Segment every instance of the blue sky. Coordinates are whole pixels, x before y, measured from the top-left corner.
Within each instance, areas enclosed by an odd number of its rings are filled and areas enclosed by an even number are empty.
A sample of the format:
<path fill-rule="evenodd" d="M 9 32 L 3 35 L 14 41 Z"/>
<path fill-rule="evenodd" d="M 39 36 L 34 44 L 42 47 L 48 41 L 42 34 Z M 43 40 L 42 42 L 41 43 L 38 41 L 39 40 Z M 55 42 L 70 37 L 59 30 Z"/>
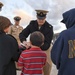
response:
<path fill-rule="evenodd" d="M 3 15 L 9 18 L 14 25 L 14 22 L 13 17 L 17 15 L 22 17 L 21 24 L 23 27 L 26 27 L 32 19 L 36 19 L 36 14 L 35 10 L 38 9 L 48 10 L 49 12 L 47 16 L 47 19 L 46 19 L 49 23 L 53 25 L 54 31 L 57 32 L 55 33 L 60 32 L 65 29 L 65 25 L 61 23 L 60 22 L 61 18 L 62 20 L 62 13 L 70 9 L 75 7 L 75 0 L 67 0 L 69 1 L 65 0 L 0 0 L 4 5 L 4 8 L 3 6 L 1 13 L 0 11 L 0 15 Z"/>

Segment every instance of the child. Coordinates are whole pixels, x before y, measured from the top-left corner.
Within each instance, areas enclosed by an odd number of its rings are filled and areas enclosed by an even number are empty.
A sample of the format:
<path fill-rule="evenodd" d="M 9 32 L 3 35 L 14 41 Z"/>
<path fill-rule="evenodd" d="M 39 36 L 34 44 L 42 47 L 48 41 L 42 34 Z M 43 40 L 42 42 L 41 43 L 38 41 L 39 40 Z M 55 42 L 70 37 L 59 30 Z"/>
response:
<path fill-rule="evenodd" d="M 42 75 L 43 66 L 46 64 L 46 55 L 40 48 L 44 43 L 44 37 L 42 33 L 38 31 L 36 31 L 32 33 L 30 37 L 30 41 L 31 47 L 29 50 L 25 50 L 22 52 L 18 61 L 18 64 L 19 68 L 23 69 L 22 70 L 21 75 Z"/>
<path fill-rule="evenodd" d="M 9 27 L 11 24 L 10 20 L 8 18 L 1 16 L 0 17 L 0 75 L 16 75 L 16 72 L 15 61 L 19 61 L 18 60 L 20 54 L 18 52 L 18 45 L 17 40 L 13 37 L 5 33 L 8 33 Z"/>

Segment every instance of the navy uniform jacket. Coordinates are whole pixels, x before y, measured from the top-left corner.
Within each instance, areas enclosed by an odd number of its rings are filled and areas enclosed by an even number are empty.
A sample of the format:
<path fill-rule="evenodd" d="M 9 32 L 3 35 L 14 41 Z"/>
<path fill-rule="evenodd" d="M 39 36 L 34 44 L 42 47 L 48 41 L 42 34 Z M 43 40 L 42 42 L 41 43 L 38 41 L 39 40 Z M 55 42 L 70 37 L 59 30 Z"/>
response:
<path fill-rule="evenodd" d="M 29 35 L 31 33 L 35 31 L 39 31 L 43 33 L 45 37 L 44 45 L 40 48 L 43 50 L 47 50 L 50 46 L 51 40 L 52 42 L 53 33 L 53 29 L 52 25 L 50 25 L 47 21 L 43 24 L 45 25 L 41 25 L 43 26 L 39 29 L 38 24 L 36 19 L 35 21 L 31 21 L 29 25 L 21 32 L 19 36 L 22 43 L 25 39 L 26 41 L 26 39 Z M 37 38 L 37 37 L 36 36 L 36 38 Z"/>
<path fill-rule="evenodd" d="M 67 29 L 61 32 L 58 38 L 55 42 L 51 51 L 51 58 L 53 62 L 56 66 L 58 70 L 58 75 L 75 75 L 75 15 L 74 17 L 75 13 L 75 9 L 71 9 L 73 10 L 68 11 L 63 14 L 63 18 L 62 22 L 65 23 Z"/>

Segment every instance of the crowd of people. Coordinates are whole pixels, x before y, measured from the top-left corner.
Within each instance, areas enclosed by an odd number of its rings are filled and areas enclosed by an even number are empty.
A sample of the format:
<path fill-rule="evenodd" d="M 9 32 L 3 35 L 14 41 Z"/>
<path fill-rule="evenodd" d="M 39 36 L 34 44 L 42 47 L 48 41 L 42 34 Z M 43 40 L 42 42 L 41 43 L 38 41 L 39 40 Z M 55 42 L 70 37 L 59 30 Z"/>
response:
<path fill-rule="evenodd" d="M 21 70 L 21 75 L 50 75 L 52 67 L 52 61 L 55 64 L 58 70 L 58 75 L 75 75 L 75 56 L 74 52 L 75 52 L 75 33 L 75 18 L 74 16 L 75 12 L 75 8 L 72 9 L 63 13 L 63 20 L 60 22 L 64 23 L 67 29 L 63 31 L 59 34 L 59 36 L 53 45 L 51 44 L 53 37 L 54 33 L 53 30 L 53 26 L 46 21 L 46 16 L 48 12 L 49 11 L 43 10 L 34 10 L 36 11 L 36 15 L 37 19 L 35 20 L 30 21 L 29 25 L 27 25 L 27 27 L 23 29 L 23 28 L 20 24 L 21 17 L 17 16 L 14 17 L 14 21 L 15 23 L 14 25 L 10 25 L 12 24 L 10 20 L 6 17 L 2 16 L 0 16 L 0 60 L 1 58 L 0 65 L 0 75 L 16 75 L 16 69 Z M 2 9 L 3 5 L 0 1 L 0 10 Z M 27 38 L 30 34 L 30 38 L 28 43 Z"/>

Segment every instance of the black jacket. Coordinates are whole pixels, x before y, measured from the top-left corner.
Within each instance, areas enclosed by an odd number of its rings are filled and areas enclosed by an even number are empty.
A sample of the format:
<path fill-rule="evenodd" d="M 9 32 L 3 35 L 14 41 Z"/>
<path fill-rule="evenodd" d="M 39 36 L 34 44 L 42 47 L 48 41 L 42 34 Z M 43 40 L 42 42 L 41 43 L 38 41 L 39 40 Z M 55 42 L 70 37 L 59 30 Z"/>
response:
<path fill-rule="evenodd" d="M 4 33 L 5 32 L 0 32 L 0 75 L 16 75 L 16 71 L 15 62 L 16 61 L 18 60 L 19 54 L 17 50 L 18 50 L 18 45 L 16 39 L 11 36 Z"/>
<path fill-rule="evenodd" d="M 19 36 L 22 43 L 25 39 L 26 41 L 26 39 L 29 35 L 31 33 L 35 31 L 39 31 L 43 33 L 45 37 L 44 45 L 40 48 L 43 50 L 47 50 L 50 46 L 51 40 L 52 42 L 53 33 L 53 29 L 52 25 L 50 25 L 47 21 L 43 24 L 45 25 L 42 25 L 42 26 L 39 30 L 37 20 L 33 21 L 31 21 L 29 25 L 21 32 Z"/>

